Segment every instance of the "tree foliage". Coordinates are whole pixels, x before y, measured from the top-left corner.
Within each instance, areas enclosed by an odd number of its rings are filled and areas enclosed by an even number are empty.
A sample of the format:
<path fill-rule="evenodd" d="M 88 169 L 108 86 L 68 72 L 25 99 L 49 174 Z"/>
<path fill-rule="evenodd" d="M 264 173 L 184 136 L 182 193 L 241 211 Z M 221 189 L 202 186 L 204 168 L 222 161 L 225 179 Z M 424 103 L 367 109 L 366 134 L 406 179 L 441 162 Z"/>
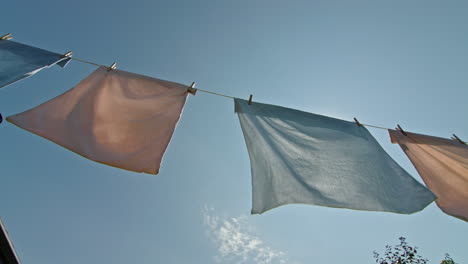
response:
<path fill-rule="evenodd" d="M 400 236 L 400 244 L 393 247 L 388 245 L 386 247 L 385 254 L 381 255 L 375 251 L 373 252 L 376 263 L 381 264 L 427 264 L 428 260 L 417 254 L 419 248 L 410 246 L 406 241 L 406 238 Z M 452 258 L 447 253 L 444 260 L 442 260 L 441 264 L 456 264 Z"/>
<path fill-rule="evenodd" d="M 417 254 L 417 247 L 413 247 L 409 245 L 404 237 L 399 237 L 400 244 L 393 247 L 388 245 L 387 244 L 385 252 L 381 258 L 381 255 L 374 251 L 374 257 L 378 264 L 427 264 L 428 260 Z"/>
<path fill-rule="evenodd" d="M 441 264 L 456 264 L 454 260 L 448 255 L 450 254 L 445 254 L 445 258 L 446 259 L 442 260 Z"/>

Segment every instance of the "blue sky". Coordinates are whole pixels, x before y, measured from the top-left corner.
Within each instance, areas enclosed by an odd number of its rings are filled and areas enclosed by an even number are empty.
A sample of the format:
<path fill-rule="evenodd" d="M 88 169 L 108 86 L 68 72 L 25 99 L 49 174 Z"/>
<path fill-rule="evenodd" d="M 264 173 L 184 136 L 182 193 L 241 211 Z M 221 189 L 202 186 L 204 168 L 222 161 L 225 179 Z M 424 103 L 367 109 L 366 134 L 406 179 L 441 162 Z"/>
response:
<path fill-rule="evenodd" d="M 247 99 L 251 93 L 255 101 L 279 105 L 348 120 L 357 117 L 361 122 L 393 128 L 398 122 L 405 130 L 448 138 L 453 132 L 467 141 L 468 55 L 468 4 L 464 1 L 251 1 L 151 1 L 147 0 L 81 1 L 69 2 L 44 0 L 40 1 L 8 1 L 2 3 L 1 32 L 13 34 L 14 40 L 60 53 L 72 50 L 77 58 L 109 65 L 115 61 L 120 69 L 187 84 L 196 81 L 198 87 Z M 396 244 L 402 235 L 433 263 L 438 263 L 447 251 L 459 264 L 468 261 L 467 240 L 468 224 L 445 214 L 434 204 L 413 215 L 357 211 L 305 205 L 287 205 L 256 216 L 250 215 L 251 201 L 250 166 L 243 137 L 231 99 L 199 93 L 190 97 L 157 176 L 133 173 L 89 161 L 50 142 L 7 123 L 0 124 L 0 159 L 1 171 L 0 214 L 24 264 L 125 263 L 312 263 L 373 263 L 372 250 L 383 252 L 386 244 Z M 96 68 L 73 60 L 65 69 L 54 67 L 0 90 L 0 112 L 6 116 L 27 110 L 68 90 Z M 420 182 L 420 178 L 399 146 L 390 144 L 387 131 L 369 128 L 371 132 L 390 155 Z"/>

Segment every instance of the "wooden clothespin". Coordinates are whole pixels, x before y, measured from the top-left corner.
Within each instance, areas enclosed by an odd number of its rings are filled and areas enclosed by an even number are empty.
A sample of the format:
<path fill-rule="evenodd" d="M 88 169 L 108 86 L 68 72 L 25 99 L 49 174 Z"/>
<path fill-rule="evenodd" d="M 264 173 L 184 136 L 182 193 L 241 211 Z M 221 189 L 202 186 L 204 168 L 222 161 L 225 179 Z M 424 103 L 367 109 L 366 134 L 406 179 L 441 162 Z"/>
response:
<path fill-rule="evenodd" d="M 197 83 L 193 82 L 192 83 L 188 89 L 188 92 L 192 94 L 193 95 L 195 95 L 197 91 L 196 87 L 195 89 L 195 84 Z"/>
<path fill-rule="evenodd" d="M 108 67 L 107 70 L 108 71 L 110 71 L 116 69 L 116 62 L 114 62 L 111 64 L 112 65 Z"/>
<path fill-rule="evenodd" d="M 253 95 L 251 94 L 248 101 L 248 105 L 251 105 L 252 103 L 252 99 Z"/>
<path fill-rule="evenodd" d="M 399 124 L 397 124 L 397 128 L 396 129 L 400 131 L 403 135 L 407 136 L 407 133 L 403 130 Z"/>
<path fill-rule="evenodd" d="M 454 134 L 451 135 L 454 135 L 450 138 L 453 140 L 455 140 L 464 145 L 466 145 L 466 142 L 462 141 L 459 137 Z"/>
<path fill-rule="evenodd" d="M 355 118 L 353 118 L 355 122 L 358 126 L 364 126 Z"/>
<path fill-rule="evenodd" d="M 0 40 L 10 40 L 14 38 L 10 36 L 13 34 L 9 33 L 7 34 L 6 34 L 0 37 Z"/>
<path fill-rule="evenodd" d="M 66 52 L 66 53 L 62 55 L 62 58 L 68 57 L 72 57 L 72 53 L 74 52 L 71 51 L 70 51 Z"/>

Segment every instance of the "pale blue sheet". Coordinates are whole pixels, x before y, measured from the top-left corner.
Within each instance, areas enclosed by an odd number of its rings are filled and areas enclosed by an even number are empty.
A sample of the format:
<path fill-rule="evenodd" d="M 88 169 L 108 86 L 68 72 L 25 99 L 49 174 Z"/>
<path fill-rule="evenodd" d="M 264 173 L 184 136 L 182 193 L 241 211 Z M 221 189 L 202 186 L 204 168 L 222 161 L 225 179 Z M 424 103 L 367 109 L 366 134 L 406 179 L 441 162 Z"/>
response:
<path fill-rule="evenodd" d="M 42 69 L 56 64 L 63 67 L 67 64 L 70 58 L 64 58 L 61 54 L 50 52 L 45 50 L 8 40 L 0 40 L 0 88 L 30 76 L 36 73 Z"/>
<path fill-rule="evenodd" d="M 252 214 L 258 214 L 282 205 L 295 203 L 310 204 L 331 207 L 373 211 L 381 211 L 408 214 L 422 210 L 436 198 L 432 192 L 414 179 L 389 156 L 372 136 L 365 127 L 359 126 L 355 123 L 268 104 L 254 103 L 249 106 L 245 100 L 235 99 L 235 110 L 238 114 L 250 157 L 252 178 L 253 194 Z"/>

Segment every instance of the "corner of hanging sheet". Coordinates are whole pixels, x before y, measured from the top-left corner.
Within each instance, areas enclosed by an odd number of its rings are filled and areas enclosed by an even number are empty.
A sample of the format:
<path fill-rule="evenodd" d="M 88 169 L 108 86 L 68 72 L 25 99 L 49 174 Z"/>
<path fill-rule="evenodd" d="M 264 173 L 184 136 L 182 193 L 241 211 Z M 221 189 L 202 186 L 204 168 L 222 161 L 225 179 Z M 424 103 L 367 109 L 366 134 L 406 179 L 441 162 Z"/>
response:
<path fill-rule="evenodd" d="M 197 89 L 195 87 L 196 83 L 194 82 L 192 82 L 192 84 L 188 87 L 187 91 L 191 94 L 194 95 L 196 95 Z"/>
<path fill-rule="evenodd" d="M 240 107 L 238 102 L 239 98 L 235 98 L 233 99 L 234 103 L 234 113 L 238 113 L 240 111 Z"/>
<path fill-rule="evenodd" d="M 0 37 L 0 40 L 9 40 L 13 39 L 13 38 L 11 33 L 7 33 L 9 34 L 6 34 Z"/>

